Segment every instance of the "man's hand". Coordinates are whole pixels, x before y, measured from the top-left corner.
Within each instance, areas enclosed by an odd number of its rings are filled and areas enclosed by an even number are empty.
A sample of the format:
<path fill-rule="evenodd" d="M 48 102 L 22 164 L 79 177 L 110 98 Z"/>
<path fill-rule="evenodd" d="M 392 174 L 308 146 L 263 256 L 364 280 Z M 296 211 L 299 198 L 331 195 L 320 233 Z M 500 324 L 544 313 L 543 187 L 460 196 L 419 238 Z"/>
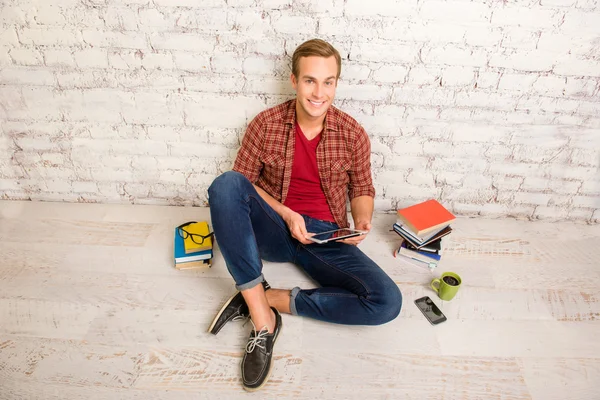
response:
<path fill-rule="evenodd" d="M 366 238 L 367 234 L 362 234 L 364 235 L 361 235 L 342 240 L 340 242 L 356 246 L 359 244 Z M 366 221 L 362 221 L 364 222 L 360 222 L 356 223 L 354 229 L 369 232 L 371 229 L 371 223 Z"/>
<path fill-rule="evenodd" d="M 290 231 L 292 236 L 300 242 L 304 244 L 308 244 L 315 243 L 305 238 L 308 236 L 312 236 L 314 234 L 307 233 L 304 218 L 300 214 L 289 209 L 284 218 L 283 218 L 287 225 Z"/>

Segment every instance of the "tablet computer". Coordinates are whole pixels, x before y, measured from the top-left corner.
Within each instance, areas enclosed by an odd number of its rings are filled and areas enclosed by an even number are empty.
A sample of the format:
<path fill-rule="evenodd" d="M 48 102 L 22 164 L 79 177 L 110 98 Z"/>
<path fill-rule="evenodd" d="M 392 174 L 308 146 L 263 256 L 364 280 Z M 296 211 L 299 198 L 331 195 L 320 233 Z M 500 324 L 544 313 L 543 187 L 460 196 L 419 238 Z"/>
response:
<path fill-rule="evenodd" d="M 345 228 L 341 229 L 334 230 L 318 233 L 312 236 L 307 238 L 307 239 L 319 244 L 328 243 L 328 242 L 341 240 L 352 237 L 363 235 L 369 232 L 358 230 Z"/>

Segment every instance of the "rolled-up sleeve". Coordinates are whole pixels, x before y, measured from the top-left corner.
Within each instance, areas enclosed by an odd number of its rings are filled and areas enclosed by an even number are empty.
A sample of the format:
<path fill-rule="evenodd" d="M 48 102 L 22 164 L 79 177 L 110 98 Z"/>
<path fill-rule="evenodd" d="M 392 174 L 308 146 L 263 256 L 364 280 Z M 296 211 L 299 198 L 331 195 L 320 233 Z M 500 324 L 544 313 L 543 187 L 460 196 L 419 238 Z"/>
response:
<path fill-rule="evenodd" d="M 246 131 L 243 138 L 241 147 L 238 152 L 234 163 L 233 170 L 243 174 L 251 183 L 256 183 L 260 175 L 262 168 L 262 163 L 260 159 L 263 138 L 262 125 L 258 116 L 251 121 Z"/>
<path fill-rule="evenodd" d="M 368 196 L 375 197 L 375 189 L 373 185 L 371 171 L 371 149 L 370 140 L 365 130 L 361 127 L 357 134 L 353 154 L 353 159 L 352 168 L 350 172 L 349 195 L 350 200 L 356 197 L 363 196 Z"/>

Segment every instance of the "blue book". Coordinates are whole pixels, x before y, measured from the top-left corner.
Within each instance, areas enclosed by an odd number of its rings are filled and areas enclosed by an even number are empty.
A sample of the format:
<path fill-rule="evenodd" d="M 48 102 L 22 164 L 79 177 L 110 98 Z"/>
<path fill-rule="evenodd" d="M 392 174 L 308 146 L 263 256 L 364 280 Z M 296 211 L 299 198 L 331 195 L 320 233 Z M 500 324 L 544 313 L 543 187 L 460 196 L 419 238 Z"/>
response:
<path fill-rule="evenodd" d="M 212 253 L 212 249 L 202 251 L 189 254 L 185 253 L 184 240 L 178 233 L 176 228 L 174 234 L 174 254 L 175 264 L 212 259 L 213 254 Z"/>
<path fill-rule="evenodd" d="M 403 242 L 398 250 L 398 253 L 407 257 L 416 259 L 427 262 L 428 261 L 440 261 L 441 257 L 439 254 L 410 249 L 408 247 L 406 242 Z"/>

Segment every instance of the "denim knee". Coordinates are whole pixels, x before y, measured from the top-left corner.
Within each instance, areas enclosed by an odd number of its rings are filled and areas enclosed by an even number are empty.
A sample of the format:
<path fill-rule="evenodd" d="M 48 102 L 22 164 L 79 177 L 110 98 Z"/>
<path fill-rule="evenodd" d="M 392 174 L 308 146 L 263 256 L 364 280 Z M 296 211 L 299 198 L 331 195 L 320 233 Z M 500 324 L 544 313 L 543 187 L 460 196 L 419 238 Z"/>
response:
<path fill-rule="evenodd" d="M 384 324 L 393 320 L 400 314 L 403 298 L 400 289 L 390 278 L 391 284 L 386 284 L 381 288 L 381 292 L 376 296 L 374 301 L 376 310 L 375 317 L 373 321 L 373 325 L 377 325 Z"/>
<path fill-rule="evenodd" d="M 219 176 L 213 181 L 208 189 L 208 197 L 209 205 L 213 205 L 219 201 L 219 197 L 229 194 L 233 192 L 238 192 L 244 183 L 249 183 L 248 179 L 241 173 L 233 171 L 227 171 Z"/>

